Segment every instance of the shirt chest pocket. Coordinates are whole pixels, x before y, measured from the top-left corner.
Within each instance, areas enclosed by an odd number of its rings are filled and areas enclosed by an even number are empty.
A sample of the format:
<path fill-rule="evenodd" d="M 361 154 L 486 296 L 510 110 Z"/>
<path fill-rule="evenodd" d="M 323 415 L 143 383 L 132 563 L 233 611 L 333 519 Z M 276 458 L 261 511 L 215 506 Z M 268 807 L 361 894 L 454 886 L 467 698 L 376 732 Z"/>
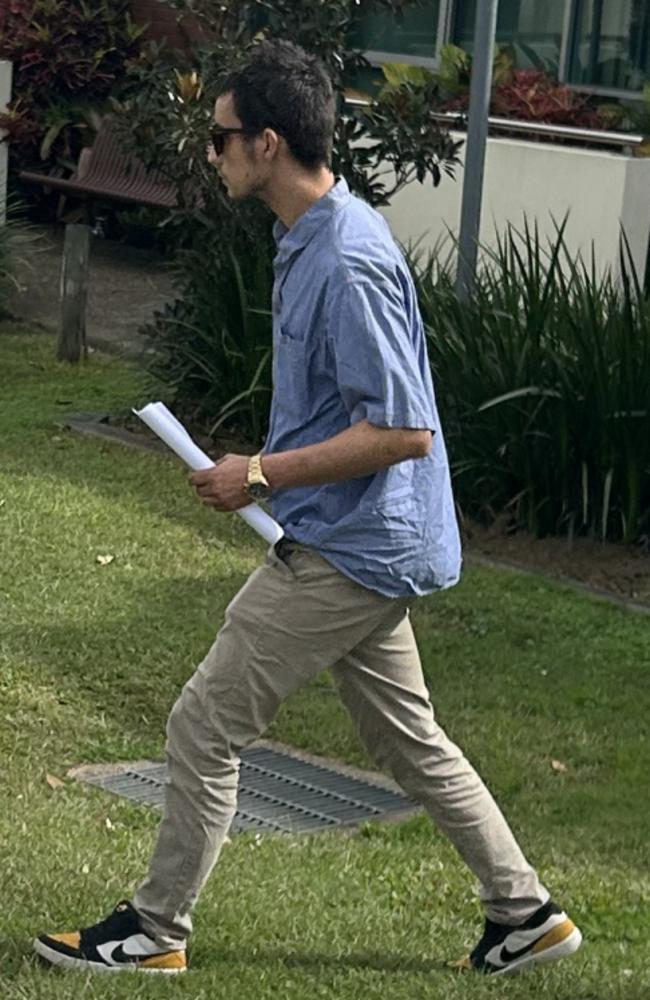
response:
<path fill-rule="evenodd" d="M 282 324 L 278 330 L 275 340 L 273 372 L 275 402 L 283 409 L 295 413 L 301 412 L 306 418 L 309 395 L 308 388 L 312 363 L 312 350 L 304 330 L 295 331 Z"/>

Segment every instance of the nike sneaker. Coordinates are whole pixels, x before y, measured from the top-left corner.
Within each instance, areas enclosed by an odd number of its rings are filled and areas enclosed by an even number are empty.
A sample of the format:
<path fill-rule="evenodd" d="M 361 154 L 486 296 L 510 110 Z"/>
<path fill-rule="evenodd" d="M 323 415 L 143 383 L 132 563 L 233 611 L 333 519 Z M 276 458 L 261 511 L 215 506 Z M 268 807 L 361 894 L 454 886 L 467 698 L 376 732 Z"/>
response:
<path fill-rule="evenodd" d="M 138 914 L 128 901 L 122 901 L 106 919 L 88 928 L 75 932 L 39 936 L 34 942 L 34 950 L 50 964 L 68 969 L 79 969 L 98 972 L 141 971 L 154 973 L 173 974 L 184 972 L 188 966 L 185 950 L 162 951 L 154 940 L 141 929 Z"/>
<path fill-rule="evenodd" d="M 471 968 L 488 974 L 503 975 L 518 973 L 534 965 L 552 962 L 571 955 L 580 947 L 582 936 L 578 928 L 556 904 L 550 900 L 529 917 L 523 924 L 515 926 L 496 923 L 486 918 L 483 937 L 469 956 L 457 963 L 457 967 Z"/>

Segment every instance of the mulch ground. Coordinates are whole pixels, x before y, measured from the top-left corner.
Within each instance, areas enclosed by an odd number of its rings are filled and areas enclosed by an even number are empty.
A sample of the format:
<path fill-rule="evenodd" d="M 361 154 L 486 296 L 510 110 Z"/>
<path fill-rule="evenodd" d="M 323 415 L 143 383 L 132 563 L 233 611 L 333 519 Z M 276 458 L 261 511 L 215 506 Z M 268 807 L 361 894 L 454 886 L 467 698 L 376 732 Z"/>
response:
<path fill-rule="evenodd" d="M 466 527 L 465 536 L 466 551 L 538 571 L 560 579 L 577 581 L 640 604 L 650 604 L 650 547 L 646 542 L 635 546 L 600 542 L 585 538 L 572 539 L 552 537 L 537 539 L 522 531 L 506 533 L 473 524 Z"/>

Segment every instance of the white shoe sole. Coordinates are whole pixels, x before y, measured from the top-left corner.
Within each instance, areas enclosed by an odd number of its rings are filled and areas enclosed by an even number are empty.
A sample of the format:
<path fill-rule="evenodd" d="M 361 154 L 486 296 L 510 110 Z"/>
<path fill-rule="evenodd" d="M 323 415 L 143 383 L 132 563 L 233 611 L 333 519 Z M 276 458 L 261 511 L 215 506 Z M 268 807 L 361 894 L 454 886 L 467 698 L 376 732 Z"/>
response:
<path fill-rule="evenodd" d="M 118 973 L 133 972 L 153 974 L 173 975 L 185 972 L 186 968 L 173 969 L 153 968 L 146 968 L 135 964 L 111 966 L 103 963 L 94 962 L 65 955 L 58 951 L 49 947 L 37 938 L 33 942 L 33 946 L 37 954 L 54 966 L 64 969 L 72 969 L 90 971 L 100 973 Z"/>
<path fill-rule="evenodd" d="M 537 953 L 530 953 L 520 959 L 509 964 L 503 968 L 492 972 L 491 975 L 498 976 L 517 974 L 534 965 L 550 963 L 568 957 L 573 954 L 579 949 L 582 942 L 582 934 L 576 926 L 571 934 L 557 944 Z"/>

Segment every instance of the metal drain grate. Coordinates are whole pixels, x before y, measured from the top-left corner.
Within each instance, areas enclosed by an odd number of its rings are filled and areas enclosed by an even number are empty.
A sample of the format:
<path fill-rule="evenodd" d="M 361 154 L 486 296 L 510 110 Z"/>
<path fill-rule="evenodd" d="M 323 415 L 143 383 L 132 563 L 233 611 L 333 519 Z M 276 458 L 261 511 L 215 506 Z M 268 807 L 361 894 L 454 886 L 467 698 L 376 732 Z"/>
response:
<path fill-rule="evenodd" d="M 237 807 L 230 833 L 252 830 L 269 830 L 288 833 L 302 833 L 357 824 L 370 819 L 380 819 L 394 813 L 417 809 L 416 804 L 399 793 L 366 780 L 340 773 L 330 768 L 267 747 L 254 747 L 242 752 Z M 86 782 L 140 803 L 159 807 L 163 806 L 167 767 L 163 764 L 145 763 L 110 773 L 79 775 Z"/>

